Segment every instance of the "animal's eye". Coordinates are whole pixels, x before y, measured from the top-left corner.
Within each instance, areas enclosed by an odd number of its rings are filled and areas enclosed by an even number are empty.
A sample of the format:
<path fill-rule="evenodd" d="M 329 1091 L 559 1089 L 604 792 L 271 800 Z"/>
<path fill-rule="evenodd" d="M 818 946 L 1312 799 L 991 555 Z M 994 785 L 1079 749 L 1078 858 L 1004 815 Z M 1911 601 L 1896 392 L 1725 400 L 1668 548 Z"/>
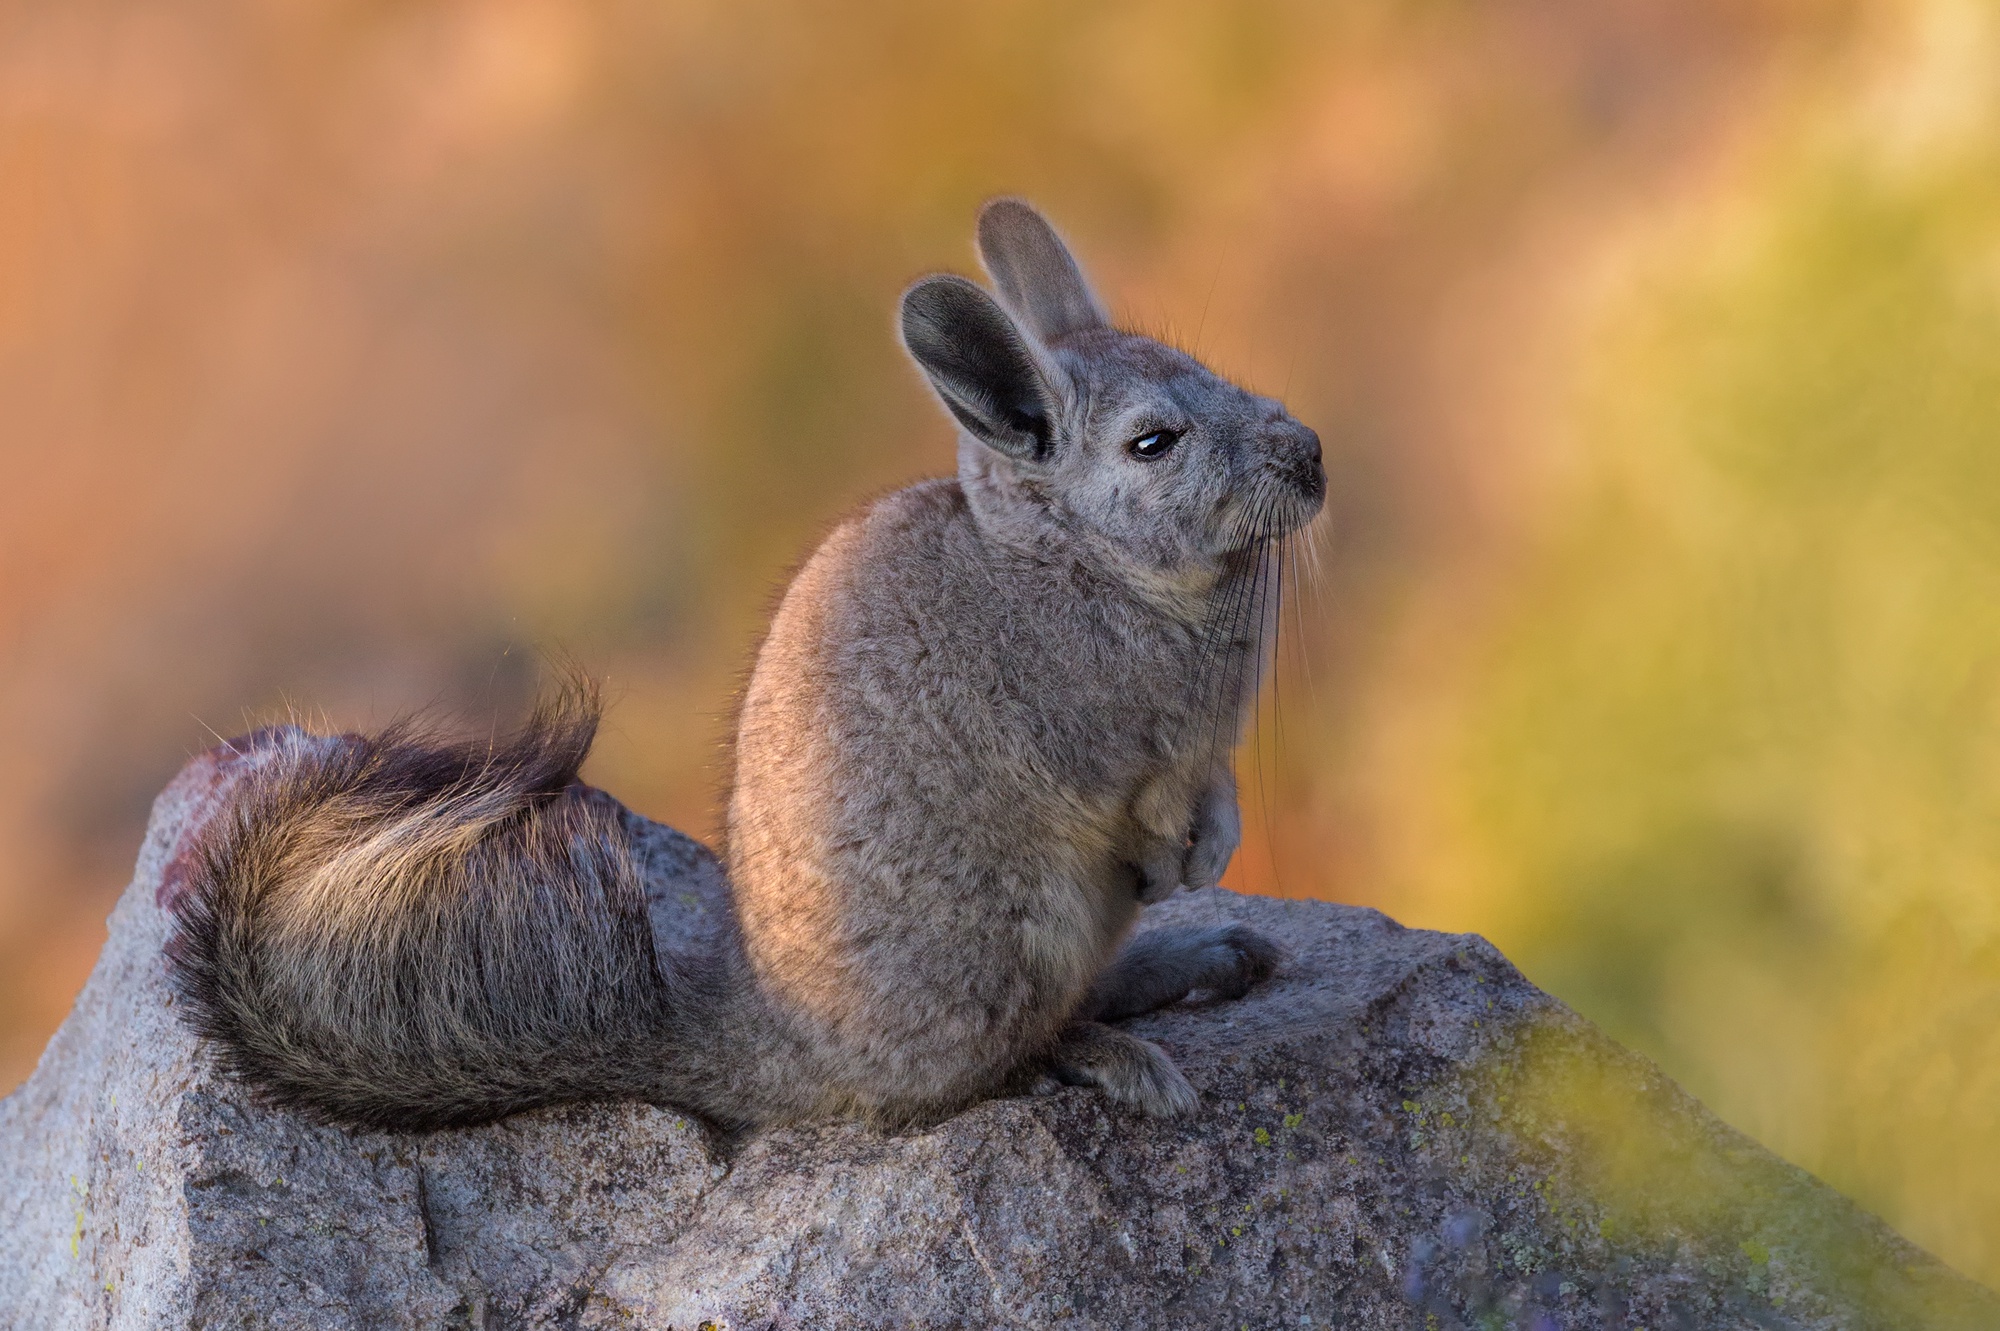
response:
<path fill-rule="evenodd" d="M 1163 456 L 1173 448 L 1179 437 L 1176 432 L 1169 430 L 1156 430 L 1134 439 L 1127 447 L 1133 455 L 1142 459 L 1156 459 Z"/>

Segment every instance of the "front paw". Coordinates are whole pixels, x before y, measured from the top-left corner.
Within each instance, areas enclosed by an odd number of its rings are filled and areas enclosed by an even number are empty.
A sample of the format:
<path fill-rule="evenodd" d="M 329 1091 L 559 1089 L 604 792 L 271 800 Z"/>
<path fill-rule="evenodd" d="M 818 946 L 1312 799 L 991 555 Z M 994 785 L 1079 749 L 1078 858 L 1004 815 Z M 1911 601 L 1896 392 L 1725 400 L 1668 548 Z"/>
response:
<path fill-rule="evenodd" d="M 1219 885 L 1240 841 L 1240 837 L 1228 839 L 1198 835 L 1186 854 L 1181 874 L 1182 881 L 1190 889 L 1213 887 Z"/>
<path fill-rule="evenodd" d="M 1185 847 L 1164 844 L 1147 854 L 1137 868 L 1137 897 L 1142 904 L 1152 904 L 1165 899 L 1179 890 L 1182 885 Z"/>
<path fill-rule="evenodd" d="M 1231 790 L 1218 791 L 1208 799 L 1192 828 L 1181 871 L 1182 880 L 1190 889 L 1218 886 L 1241 841 L 1242 834 L 1240 813 Z"/>

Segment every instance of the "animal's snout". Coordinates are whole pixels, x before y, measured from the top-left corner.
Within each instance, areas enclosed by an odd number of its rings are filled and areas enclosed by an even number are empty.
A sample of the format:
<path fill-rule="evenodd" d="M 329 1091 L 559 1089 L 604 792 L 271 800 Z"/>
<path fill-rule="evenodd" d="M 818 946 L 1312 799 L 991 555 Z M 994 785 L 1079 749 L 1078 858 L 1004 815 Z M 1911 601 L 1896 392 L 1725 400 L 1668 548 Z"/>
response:
<path fill-rule="evenodd" d="M 1272 459 L 1285 477 L 1298 489 L 1316 501 L 1324 496 L 1325 480 L 1321 441 L 1316 431 L 1289 417 L 1283 417 L 1269 425 L 1266 446 Z"/>
<path fill-rule="evenodd" d="M 1301 424 L 1296 424 L 1296 428 L 1301 437 L 1304 459 L 1313 469 L 1323 471 L 1323 459 L 1321 441 L 1316 431 Z"/>

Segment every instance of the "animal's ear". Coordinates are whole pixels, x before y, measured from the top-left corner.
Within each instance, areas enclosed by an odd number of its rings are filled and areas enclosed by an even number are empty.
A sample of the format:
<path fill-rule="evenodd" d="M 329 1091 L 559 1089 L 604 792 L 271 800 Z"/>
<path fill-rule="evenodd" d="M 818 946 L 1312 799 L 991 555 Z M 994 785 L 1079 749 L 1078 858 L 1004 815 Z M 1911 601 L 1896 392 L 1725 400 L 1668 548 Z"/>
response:
<path fill-rule="evenodd" d="M 997 198 L 984 205 L 978 220 L 977 237 L 980 259 L 994 281 L 1003 304 L 1024 322 L 1032 334 L 1045 342 L 1068 333 L 1107 326 L 1108 317 L 1087 284 L 1076 261 L 1048 221 L 1028 203 L 1014 198 Z"/>
<path fill-rule="evenodd" d="M 1009 316 L 985 289 L 959 276 L 939 275 L 921 279 L 904 293 L 900 307 L 903 342 L 953 416 L 978 439 L 1003 454 L 1025 461 L 1045 458 L 1053 442 L 1055 402 L 1048 369 Z"/>

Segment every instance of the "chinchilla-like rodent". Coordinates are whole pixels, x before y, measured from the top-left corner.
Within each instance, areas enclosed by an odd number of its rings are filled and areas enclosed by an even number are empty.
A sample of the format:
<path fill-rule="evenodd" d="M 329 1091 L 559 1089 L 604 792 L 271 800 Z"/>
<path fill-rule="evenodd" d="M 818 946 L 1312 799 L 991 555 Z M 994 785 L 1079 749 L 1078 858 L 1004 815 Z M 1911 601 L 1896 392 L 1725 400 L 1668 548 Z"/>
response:
<path fill-rule="evenodd" d="M 1266 552 L 1320 510 L 1325 484 L 1317 436 L 1274 402 L 1229 383 L 1177 349 L 1113 327 L 1054 229 L 1026 203 L 1001 198 L 980 214 L 978 248 L 998 294 L 957 276 L 926 276 L 903 293 L 902 340 L 958 426 L 958 478 L 921 483 L 875 501 L 834 529 L 790 584 L 742 698 L 725 859 L 733 916 L 707 955 L 656 954 L 623 808 L 576 780 L 599 718 L 594 688 L 567 682 L 509 742 L 450 743 L 404 728 L 367 738 L 272 731 L 227 809 L 203 829 L 179 896 L 170 963 L 185 1013 L 231 1069 L 276 1100 L 338 1121 L 405 1129 L 476 1123 L 536 1105 L 607 1096 L 673 1104 L 733 1128 L 849 1114 L 889 1125 L 937 1119 L 1042 1070 L 1158 1115 L 1189 1111 L 1196 1094 L 1158 1047 L 1107 1024 L 1204 989 L 1235 997 L 1273 970 L 1278 949 L 1243 926 L 1129 932 L 1144 902 L 1218 881 L 1241 836 L 1229 756 L 1256 685 Z"/>

